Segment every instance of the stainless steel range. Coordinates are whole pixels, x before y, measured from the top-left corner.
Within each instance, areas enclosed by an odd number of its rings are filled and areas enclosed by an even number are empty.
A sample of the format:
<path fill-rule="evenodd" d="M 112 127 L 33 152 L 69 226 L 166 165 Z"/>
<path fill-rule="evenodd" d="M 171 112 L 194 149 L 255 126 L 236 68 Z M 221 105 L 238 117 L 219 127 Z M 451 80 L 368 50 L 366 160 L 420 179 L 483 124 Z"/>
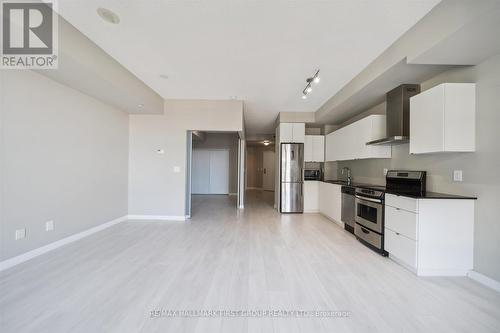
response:
<path fill-rule="evenodd" d="M 388 255 L 384 248 L 384 192 L 382 188 L 380 190 L 371 188 L 356 188 L 355 197 L 355 219 L 356 223 L 354 232 L 357 238 L 362 242 L 383 255 Z"/>
<path fill-rule="evenodd" d="M 415 195 L 425 193 L 426 189 L 426 171 L 415 171 L 389 170 L 386 176 L 386 186 L 357 186 L 355 193 L 355 223 L 354 233 L 358 240 L 374 250 L 385 256 L 387 253 L 384 249 L 384 236 L 385 192 L 402 195 L 406 195 L 410 194 Z"/>

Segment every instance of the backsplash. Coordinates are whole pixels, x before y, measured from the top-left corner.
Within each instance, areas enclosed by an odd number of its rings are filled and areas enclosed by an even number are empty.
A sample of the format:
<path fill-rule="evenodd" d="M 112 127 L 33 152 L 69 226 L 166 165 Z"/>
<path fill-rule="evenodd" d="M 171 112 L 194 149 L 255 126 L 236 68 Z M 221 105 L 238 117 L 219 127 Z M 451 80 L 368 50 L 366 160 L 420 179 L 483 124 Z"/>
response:
<path fill-rule="evenodd" d="M 343 179 L 341 172 L 342 167 L 350 167 L 353 181 L 367 183 L 371 183 L 381 185 L 385 184 L 384 169 L 394 169 L 427 171 L 427 189 L 431 191 L 455 194 L 476 195 L 473 184 L 478 183 L 480 175 L 476 174 L 474 166 L 474 161 L 476 158 L 473 153 L 458 153 L 436 154 L 414 155 L 409 155 L 409 144 L 392 146 L 392 159 L 375 159 L 344 161 L 336 162 L 336 168 L 332 166 L 332 172 L 337 172 L 329 179 Z M 463 170 L 464 182 L 454 182 L 452 177 L 453 170 Z"/>

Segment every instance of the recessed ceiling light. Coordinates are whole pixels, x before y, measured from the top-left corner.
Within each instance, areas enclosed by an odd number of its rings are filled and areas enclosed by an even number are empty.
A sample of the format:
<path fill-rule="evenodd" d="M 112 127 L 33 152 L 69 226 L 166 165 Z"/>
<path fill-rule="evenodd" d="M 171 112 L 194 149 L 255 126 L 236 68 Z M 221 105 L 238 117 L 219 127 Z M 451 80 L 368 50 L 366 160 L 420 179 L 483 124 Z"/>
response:
<path fill-rule="evenodd" d="M 168 79 L 169 77 L 169 76 L 165 74 L 161 74 L 160 77 L 160 78 L 164 79 Z"/>
<path fill-rule="evenodd" d="M 116 24 L 120 23 L 120 19 L 118 15 L 110 10 L 105 8 L 98 8 L 97 11 L 98 15 L 105 21 L 109 23 Z"/>
<path fill-rule="evenodd" d="M 317 83 L 316 84 L 320 82 L 320 78 L 321 77 L 318 76 L 314 77 L 313 81 L 315 82 L 313 83 Z"/>
<path fill-rule="evenodd" d="M 269 140 L 265 140 L 264 139 L 263 144 L 266 146 L 270 145 L 270 141 Z"/>
<path fill-rule="evenodd" d="M 306 88 L 306 92 L 310 93 L 312 90 L 312 86 L 311 88 L 310 86 Z"/>
<path fill-rule="evenodd" d="M 305 94 L 303 94 L 302 97 L 302 99 L 307 99 L 307 95 Z"/>

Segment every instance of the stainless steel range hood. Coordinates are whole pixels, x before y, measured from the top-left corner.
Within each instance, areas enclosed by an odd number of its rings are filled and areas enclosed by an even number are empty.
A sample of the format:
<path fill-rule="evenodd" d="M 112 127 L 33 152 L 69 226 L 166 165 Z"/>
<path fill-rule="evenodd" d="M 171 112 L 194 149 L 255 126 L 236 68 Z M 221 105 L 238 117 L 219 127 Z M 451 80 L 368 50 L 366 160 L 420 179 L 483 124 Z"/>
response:
<path fill-rule="evenodd" d="M 365 143 L 368 145 L 391 145 L 407 143 L 409 139 L 410 130 L 409 126 L 410 110 L 410 97 L 420 93 L 420 85 L 416 84 L 403 84 L 392 90 L 386 94 L 386 137 L 382 139 L 372 141 Z"/>

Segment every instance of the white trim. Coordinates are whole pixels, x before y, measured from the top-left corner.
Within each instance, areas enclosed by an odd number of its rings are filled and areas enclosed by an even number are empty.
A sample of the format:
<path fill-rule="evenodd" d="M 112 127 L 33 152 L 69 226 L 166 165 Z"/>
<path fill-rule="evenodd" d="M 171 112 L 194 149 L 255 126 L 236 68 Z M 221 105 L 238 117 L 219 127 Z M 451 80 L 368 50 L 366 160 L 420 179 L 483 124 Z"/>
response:
<path fill-rule="evenodd" d="M 126 217 L 130 220 L 152 220 L 173 221 L 183 221 L 187 220 L 185 215 L 181 216 L 176 216 L 156 215 L 129 215 Z"/>
<path fill-rule="evenodd" d="M 237 193 L 228 193 L 229 196 L 237 196 Z"/>
<path fill-rule="evenodd" d="M 443 277 L 450 276 L 467 276 L 469 270 L 465 269 L 417 269 L 417 275 L 420 276 L 439 276 Z"/>
<path fill-rule="evenodd" d="M 469 278 L 474 280 L 481 284 L 494 290 L 498 292 L 500 292 L 500 282 L 495 280 L 480 273 L 472 270 L 467 273 L 467 275 Z"/>
<path fill-rule="evenodd" d="M 52 243 L 46 245 L 27 252 L 22 254 L 0 262 L 0 271 L 2 271 L 27 261 L 31 259 L 63 246 L 81 239 L 90 235 L 98 232 L 108 228 L 119 223 L 126 221 L 128 218 L 128 216 L 123 216 L 116 219 L 99 225 L 83 231 L 61 239 Z"/>

